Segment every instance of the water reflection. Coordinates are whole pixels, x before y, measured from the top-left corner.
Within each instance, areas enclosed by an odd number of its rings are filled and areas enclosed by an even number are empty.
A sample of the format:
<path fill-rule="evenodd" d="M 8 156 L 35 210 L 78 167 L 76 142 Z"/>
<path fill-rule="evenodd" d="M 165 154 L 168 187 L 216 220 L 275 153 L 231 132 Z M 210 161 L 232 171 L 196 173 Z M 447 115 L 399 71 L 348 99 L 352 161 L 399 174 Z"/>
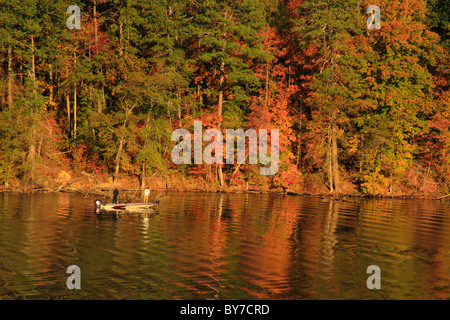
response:
<path fill-rule="evenodd" d="M 0 299 L 297 299 L 450 299 L 450 205 L 448 201 L 399 200 L 395 199 L 342 201 L 321 198 L 258 194 L 167 193 L 167 199 L 154 210 L 143 212 L 96 212 L 92 205 L 93 199 L 73 194 L 0 194 Z M 66 288 L 66 267 L 72 264 L 79 265 L 82 273 L 82 290 L 71 291 Z M 366 268 L 374 263 L 382 269 L 381 290 L 368 290 Z"/>

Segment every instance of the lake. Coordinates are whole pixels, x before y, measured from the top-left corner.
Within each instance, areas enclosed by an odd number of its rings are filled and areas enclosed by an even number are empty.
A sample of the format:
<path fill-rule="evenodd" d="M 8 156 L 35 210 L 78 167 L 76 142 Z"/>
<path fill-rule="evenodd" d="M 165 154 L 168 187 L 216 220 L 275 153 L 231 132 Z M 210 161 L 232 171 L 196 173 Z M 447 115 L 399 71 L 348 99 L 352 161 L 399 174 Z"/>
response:
<path fill-rule="evenodd" d="M 450 201 L 354 198 L 350 201 L 339 201 L 317 197 L 270 194 L 231 194 L 192 192 L 153 192 L 150 199 L 160 194 L 164 197 L 157 211 L 144 214 L 110 213 L 97 214 L 94 209 L 95 196 L 64 193 L 36 193 L 30 194 L 0 193 L 0 299 L 232 299 L 450 299 Z M 66 268 L 75 264 L 81 269 L 81 289 L 68 290 Z M 366 269 L 373 264 L 380 268 L 381 289 L 368 289 L 366 282 L 371 275 Z"/>

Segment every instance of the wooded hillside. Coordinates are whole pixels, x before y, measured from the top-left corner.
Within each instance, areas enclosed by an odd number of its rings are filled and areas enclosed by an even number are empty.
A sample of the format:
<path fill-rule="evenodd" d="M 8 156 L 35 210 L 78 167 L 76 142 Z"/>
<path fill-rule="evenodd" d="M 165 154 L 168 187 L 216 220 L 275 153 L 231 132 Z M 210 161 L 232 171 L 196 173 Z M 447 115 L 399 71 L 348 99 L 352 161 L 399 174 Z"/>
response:
<path fill-rule="evenodd" d="M 76 4 L 81 8 L 81 29 L 67 29 L 69 2 L 58 0 L 0 0 L 0 186 L 4 188 L 59 186 L 65 180 L 84 175 L 94 176 L 97 184 L 103 181 L 116 182 L 125 176 L 138 187 L 153 183 L 157 177 L 174 182 L 189 181 L 190 185 L 220 189 L 275 189 L 311 192 L 359 193 L 373 195 L 441 195 L 450 193 L 449 25 L 450 3 L 443 0 L 313 0 L 211 0 L 205 1 L 183 0 L 79 0 Z M 275 176 L 260 176 L 259 166 L 247 163 L 216 165 L 173 165 L 170 152 L 177 143 L 170 140 L 173 129 L 185 128 L 193 132 L 194 120 L 202 120 L 203 128 L 236 129 L 280 129 L 280 168 Z M 381 11 L 381 30 L 366 27 L 368 5 L 378 5 Z"/>

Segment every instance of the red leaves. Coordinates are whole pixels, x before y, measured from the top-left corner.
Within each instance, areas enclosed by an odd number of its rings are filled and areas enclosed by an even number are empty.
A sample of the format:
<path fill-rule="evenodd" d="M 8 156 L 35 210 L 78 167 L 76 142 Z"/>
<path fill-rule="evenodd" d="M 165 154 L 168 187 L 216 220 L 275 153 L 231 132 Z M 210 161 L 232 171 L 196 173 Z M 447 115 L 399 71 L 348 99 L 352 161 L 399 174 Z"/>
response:
<path fill-rule="evenodd" d="M 450 119 L 448 115 L 449 114 L 444 114 L 439 111 L 433 116 L 433 120 L 430 120 L 429 123 L 430 127 L 438 129 L 440 131 L 450 130 Z"/>

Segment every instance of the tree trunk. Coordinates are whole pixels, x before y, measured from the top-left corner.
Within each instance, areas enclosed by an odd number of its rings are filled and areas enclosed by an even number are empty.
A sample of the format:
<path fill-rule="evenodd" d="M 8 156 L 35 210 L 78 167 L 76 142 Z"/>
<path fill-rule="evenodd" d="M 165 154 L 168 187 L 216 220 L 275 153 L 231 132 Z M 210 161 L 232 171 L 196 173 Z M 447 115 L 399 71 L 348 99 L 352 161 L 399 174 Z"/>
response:
<path fill-rule="evenodd" d="M 36 152 L 36 131 L 35 126 L 36 125 L 32 124 L 31 133 L 30 144 L 29 149 L 28 158 L 30 165 L 30 175 L 31 181 L 33 184 L 34 180 L 35 162 Z"/>
<path fill-rule="evenodd" d="M 181 99 L 181 95 L 178 91 L 177 95 L 178 105 L 177 111 L 178 109 L 178 118 L 180 121 L 181 117 L 181 107 L 182 103 Z"/>
<path fill-rule="evenodd" d="M 121 57 L 123 54 L 123 21 L 120 21 L 119 24 L 119 53 Z"/>
<path fill-rule="evenodd" d="M 218 107 L 219 127 L 219 131 L 221 128 L 222 117 L 223 103 L 223 86 L 224 80 L 225 62 L 223 61 L 221 62 L 220 71 L 220 79 L 219 84 L 220 88 L 219 95 Z M 224 187 L 224 181 L 223 177 L 222 166 L 221 164 L 217 164 L 217 167 L 218 179 L 222 190 Z"/>
<path fill-rule="evenodd" d="M 203 95 L 200 89 L 200 84 L 197 84 L 197 94 L 199 101 L 199 102 L 202 106 L 203 102 Z"/>
<path fill-rule="evenodd" d="M 116 155 L 116 164 L 115 171 L 113 179 L 114 184 L 116 182 L 118 177 L 120 166 L 120 159 L 123 148 L 124 138 L 121 138 L 119 142 L 119 146 L 118 151 Z M 128 116 L 128 112 L 126 112 L 126 115 L 123 127 L 126 128 L 127 120 Z"/>
<path fill-rule="evenodd" d="M 120 157 L 122 152 L 123 146 L 123 138 L 121 138 L 119 143 L 119 147 L 118 151 L 116 155 L 116 164 L 115 171 L 113 179 L 114 184 L 117 180 L 120 166 Z"/>
<path fill-rule="evenodd" d="M 100 97 L 99 95 L 97 102 L 97 109 L 98 113 L 102 113 L 102 102 Z"/>
<path fill-rule="evenodd" d="M 331 130 L 329 130 L 328 139 L 328 147 L 327 158 L 328 170 L 328 174 L 329 182 L 330 192 L 334 192 L 333 181 L 333 172 L 331 155 L 332 153 L 332 146 L 331 148 L 332 142 Z"/>
<path fill-rule="evenodd" d="M 49 86 L 49 94 L 50 110 L 53 110 L 53 104 L 54 86 L 53 71 L 52 67 L 52 63 L 50 63 L 49 66 Z"/>
<path fill-rule="evenodd" d="M 302 129 L 302 121 L 303 107 L 301 103 L 300 108 L 300 115 L 299 128 L 298 139 L 297 154 L 297 158 L 296 165 L 298 169 L 303 169 L 303 167 L 301 161 L 301 145 L 302 139 L 301 135 Z"/>
<path fill-rule="evenodd" d="M 94 0 L 93 14 L 94 22 L 94 35 L 95 45 L 96 47 L 98 42 L 98 38 L 97 21 L 97 15 L 96 10 L 97 2 L 98 1 Z M 97 47 L 95 48 L 98 49 Z"/>
<path fill-rule="evenodd" d="M 332 103 L 335 103 L 333 97 L 331 100 L 331 112 L 330 135 L 330 143 L 329 147 L 330 153 L 330 176 L 334 183 L 334 191 L 338 193 L 340 190 L 340 182 L 338 160 L 337 135 L 337 120 L 338 108 Z M 333 35 L 328 28 L 327 41 L 330 52 L 329 57 L 329 64 L 333 73 L 332 77 L 333 77 L 332 81 L 333 85 L 336 85 L 337 79 L 337 66 L 334 59 L 334 44 Z"/>
<path fill-rule="evenodd" d="M 7 100 L 8 108 L 12 108 L 13 100 L 12 94 L 13 78 L 12 59 L 12 46 L 9 46 L 8 51 L 8 85 Z"/>
<path fill-rule="evenodd" d="M 333 115 L 331 125 L 332 150 L 331 151 L 333 174 L 334 183 L 335 191 L 338 192 L 340 191 L 340 179 L 339 175 L 338 158 L 337 137 L 337 126 L 336 122 L 337 114 L 337 109 L 333 109 Z"/>
<path fill-rule="evenodd" d="M 73 136 L 72 135 L 71 128 L 71 117 L 70 102 L 70 98 L 68 93 L 66 92 L 66 97 L 67 115 L 68 121 L 69 137 Z"/>
<path fill-rule="evenodd" d="M 35 36 L 31 35 L 31 49 L 32 53 L 31 58 L 32 59 L 31 61 L 32 67 L 31 65 L 32 73 L 33 89 L 33 93 L 36 97 L 37 93 L 37 85 L 36 80 L 35 61 L 35 50 L 34 41 L 34 37 Z"/>
<path fill-rule="evenodd" d="M 146 175 L 146 167 L 145 163 L 142 163 L 142 167 L 141 180 L 141 191 L 145 189 L 146 185 L 145 179 Z"/>
<path fill-rule="evenodd" d="M 95 0 L 94 1 L 93 13 L 94 17 L 94 31 L 95 49 L 98 50 L 99 50 L 98 45 L 98 27 L 97 10 L 96 5 L 97 7 L 97 1 Z M 98 95 L 97 98 L 97 107 L 98 113 L 101 113 L 102 111 L 102 103 L 100 95 Z"/>
<path fill-rule="evenodd" d="M 222 61 L 220 67 L 220 72 L 219 89 L 220 90 L 219 93 L 218 110 L 219 122 L 219 130 L 221 126 L 222 111 L 223 107 L 223 91 L 224 75 L 225 63 L 226 62 Z"/>
<path fill-rule="evenodd" d="M 76 138 L 77 136 L 77 85 L 75 81 L 74 86 L 74 94 L 73 111 L 74 115 L 73 132 L 73 137 Z M 76 56 L 76 52 L 74 52 L 74 71 L 76 68 L 77 59 Z"/>
<path fill-rule="evenodd" d="M 224 181 L 222 169 L 222 165 L 220 164 L 217 165 L 218 178 L 222 191 L 224 188 Z"/>
<path fill-rule="evenodd" d="M 69 93 L 69 88 L 66 88 L 65 96 L 66 96 L 67 115 L 68 121 L 69 136 L 71 139 L 72 135 L 71 116 L 70 100 Z M 68 62 L 67 60 L 66 69 L 66 73 L 67 83 L 69 80 L 69 71 Z"/>

